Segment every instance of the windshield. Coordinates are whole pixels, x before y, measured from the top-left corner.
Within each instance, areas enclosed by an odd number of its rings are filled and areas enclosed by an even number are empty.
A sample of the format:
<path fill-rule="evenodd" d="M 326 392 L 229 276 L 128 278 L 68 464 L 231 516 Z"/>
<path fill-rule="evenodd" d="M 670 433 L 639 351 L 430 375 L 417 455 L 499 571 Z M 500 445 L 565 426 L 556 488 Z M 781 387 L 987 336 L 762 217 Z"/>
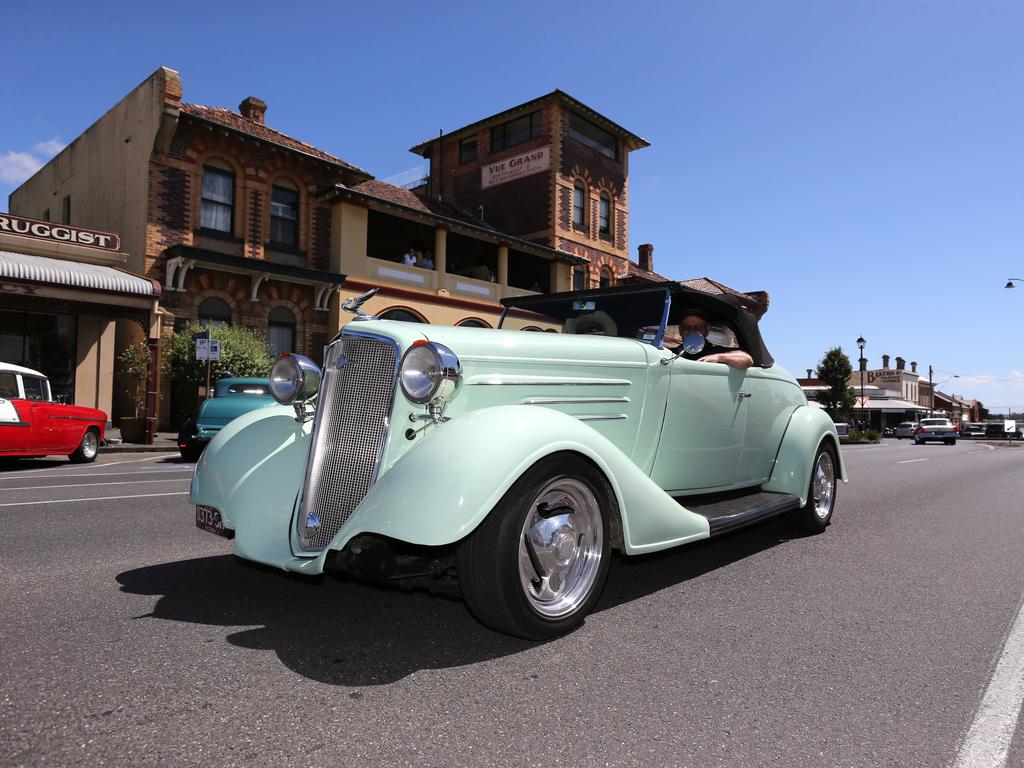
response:
<path fill-rule="evenodd" d="M 670 294 L 665 288 L 657 288 L 586 297 L 561 296 L 557 297 L 545 296 L 535 297 L 515 303 L 516 310 L 534 322 L 554 324 L 565 334 L 598 335 L 637 339 L 661 348 L 664 342 Z M 499 329 L 506 318 L 503 314 Z"/>

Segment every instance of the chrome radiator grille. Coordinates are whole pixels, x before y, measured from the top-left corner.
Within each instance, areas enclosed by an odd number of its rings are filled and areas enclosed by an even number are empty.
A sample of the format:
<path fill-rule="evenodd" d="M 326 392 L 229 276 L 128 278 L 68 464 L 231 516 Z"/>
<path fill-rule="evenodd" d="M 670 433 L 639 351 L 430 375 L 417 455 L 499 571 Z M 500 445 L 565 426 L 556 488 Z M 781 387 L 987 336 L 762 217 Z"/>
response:
<path fill-rule="evenodd" d="M 311 453 L 297 523 L 301 546 L 308 550 L 322 549 L 328 544 L 365 496 L 375 477 L 390 418 L 396 380 L 397 350 L 390 340 L 369 336 L 345 334 L 341 343 L 345 362 L 341 368 L 336 367 L 337 350 L 332 347 L 325 362 L 324 379 L 318 403 Z"/>

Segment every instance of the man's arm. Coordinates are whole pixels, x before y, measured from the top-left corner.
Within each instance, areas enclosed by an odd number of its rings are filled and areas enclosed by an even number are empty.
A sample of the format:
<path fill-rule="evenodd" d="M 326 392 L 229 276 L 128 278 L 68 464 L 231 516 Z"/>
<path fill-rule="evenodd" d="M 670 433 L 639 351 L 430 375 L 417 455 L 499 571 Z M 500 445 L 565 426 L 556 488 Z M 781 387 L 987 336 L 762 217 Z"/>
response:
<path fill-rule="evenodd" d="M 726 364 L 741 370 L 745 370 L 753 365 L 753 359 L 749 354 L 741 350 L 733 350 L 725 352 L 716 353 L 700 358 L 700 362 L 714 362 Z"/>

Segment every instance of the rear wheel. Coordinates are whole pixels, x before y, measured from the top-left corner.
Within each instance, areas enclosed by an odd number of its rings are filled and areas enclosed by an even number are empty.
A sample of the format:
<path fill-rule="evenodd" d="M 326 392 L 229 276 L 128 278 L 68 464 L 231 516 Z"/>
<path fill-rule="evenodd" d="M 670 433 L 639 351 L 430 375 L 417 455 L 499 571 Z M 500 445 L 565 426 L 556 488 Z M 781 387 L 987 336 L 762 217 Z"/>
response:
<path fill-rule="evenodd" d="M 806 504 L 795 513 L 795 522 L 800 529 L 809 533 L 820 533 L 829 525 L 835 504 L 837 485 L 837 463 L 834 448 L 827 442 L 819 446 L 814 460 Z"/>
<path fill-rule="evenodd" d="M 598 600 L 608 573 L 610 545 L 609 518 L 617 509 L 614 495 L 602 474 L 577 454 L 563 453 L 549 456 L 535 464 L 510 488 L 477 529 L 460 544 L 457 557 L 460 585 L 467 607 L 480 622 L 496 630 L 533 640 L 545 640 L 577 628 Z"/>
<path fill-rule="evenodd" d="M 179 446 L 180 455 L 185 461 L 194 462 L 198 461 L 206 444 L 200 443 L 190 439 L 184 446 Z"/>
<path fill-rule="evenodd" d="M 77 449 L 69 455 L 70 461 L 76 463 L 88 463 L 95 460 L 98 453 L 99 441 L 99 433 L 96 428 L 90 427 L 84 434 Z"/>

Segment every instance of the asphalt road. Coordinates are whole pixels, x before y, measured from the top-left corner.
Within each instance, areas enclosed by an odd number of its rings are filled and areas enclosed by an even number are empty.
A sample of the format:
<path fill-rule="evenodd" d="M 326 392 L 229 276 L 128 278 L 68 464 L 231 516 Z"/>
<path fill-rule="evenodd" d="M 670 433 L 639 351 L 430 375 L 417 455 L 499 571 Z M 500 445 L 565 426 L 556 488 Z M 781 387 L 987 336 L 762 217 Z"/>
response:
<path fill-rule="evenodd" d="M 1024 595 L 1024 449 L 970 444 L 916 446 L 895 441 L 843 449 L 851 483 L 840 488 L 833 525 L 819 537 L 797 537 L 779 520 L 720 540 L 639 559 L 616 559 L 599 609 L 574 634 L 540 646 L 500 635 L 478 626 L 457 599 L 307 580 L 240 564 L 227 542 L 197 529 L 185 496 L 192 466 L 162 455 L 104 457 L 89 467 L 39 459 L 0 471 L 0 691 L 0 765 L 720 766 L 985 766 L 993 732 L 1012 739 L 1004 765 L 1024 766 L 1024 729 L 999 693 L 1019 689 L 1022 659 L 1010 651 L 1024 643 L 1013 630 Z M 981 752 L 971 753 L 965 738 L 973 723 L 981 723 Z"/>

